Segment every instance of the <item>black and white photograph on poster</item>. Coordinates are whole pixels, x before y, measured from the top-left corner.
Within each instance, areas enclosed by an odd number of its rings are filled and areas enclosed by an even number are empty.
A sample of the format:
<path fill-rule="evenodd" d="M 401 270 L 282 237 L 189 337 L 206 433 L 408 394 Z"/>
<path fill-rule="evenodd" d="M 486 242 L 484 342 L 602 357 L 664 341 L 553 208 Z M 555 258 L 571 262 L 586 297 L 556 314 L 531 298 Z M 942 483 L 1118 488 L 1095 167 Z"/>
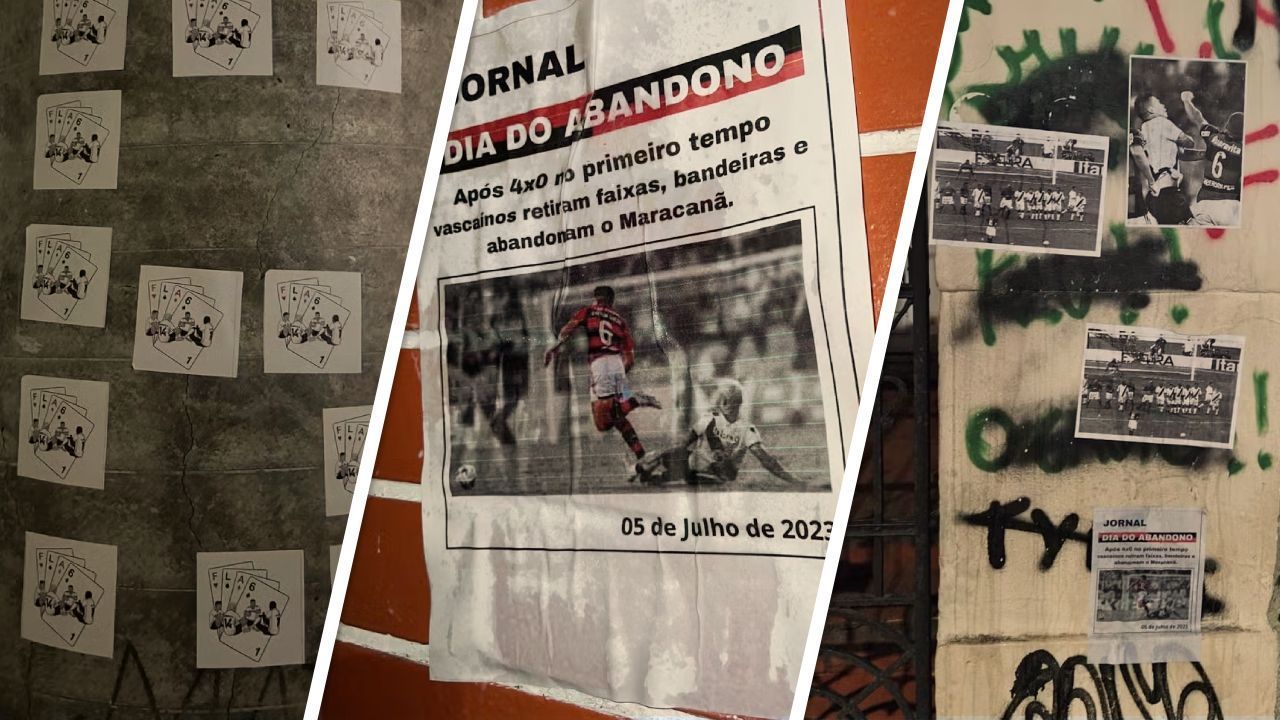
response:
<path fill-rule="evenodd" d="M 39 75 L 47 75 L 84 72 L 122 70 L 124 66 L 125 44 L 127 36 L 128 0 L 42 0 L 43 16 Z"/>
<path fill-rule="evenodd" d="M 305 661 L 304 642 L 304 621 L 303 550 L 282 550 L 277 551 L 197 553 L 197 570 L 197 641 L 197 668 L 240 668 L 300 664 Z"/>
<path fill-rule="evenodd" d="M 1098 602 L 1095 608 L 1097 624 L 1108 626 L 1115 623 L 1144 622 L 1154 620 L 1169 620 L 1185 623 L 1189 618 L 1192 571 L 1188 569 L 1147 569 L 1103 570 L 1098 573 Z"/>
<path fill-rule="evenodd" d="M 316 84 L 401 93 L 401 3 L 397 0 L 361 0 L 353 1 L 317 0 L 316 27 Z"/>
<path fill-rule="evenodd" d="M 212 76 L 260 76 L 273 74 L 271 0 L 172 0 L 173 77 Z"/>
<path fill-rule="evenodd" d="M 20 382 L 19 426 L 22 430 L 18 455 L 18 474 L 23 477 L 62 484 L 98 489 L 104 488 L 108 423 L 109 384 L 97 381 L 27 375 Z"/>
<path fill-rule="evenodd" d="M 21 318 L 27 320 L 101 328 L 105 325 L 112 233 L 111 228 L 35 224 L 27 226 L 21 308 Z"/>
<path fill-rule="evenodd" d="M 117 547 L 26 532 L 21 619 L 21 636 L 27 640 L 66 651 L 109 658 L 113 656 L 117 559 Z"/>
<path fill-rule="evenodd" d="M 243 277 L 241 272 L 143 265 L 140 269 L 134 343 L 133 366 L 135 370 L 226 377 L 235 377 L 238 369 L 240 308 Z"/>
<path fill-rule="evenodd" d="M 1101 206 L 1105 193 L 1109 142 L 1107 137 L 986 125 L 940 122 L 937 131 L 931 175 L 932 200 L 930 218 L 932 243 L 976 247 L 997 247 L 1003 250 L 1089 256 L 1099 256 L 1103 231 Z"/>
<path fill-rule="evenodd" d="M 354 407 L 325 408 L 323 412 L 325 487 L 326 516 L 344 515 L 348 513 L 355 486 L 363 449 L 371 418 L 372 406 L 356 406 Z"/>
<path fill-rule="evenodd" d="M 40 95 L 37 101 L 33 180 L 33 189 L 116 189 L 119 158 L 120 136 L 121 91 L 109 90 Z"/>
<path fill-rule="evenodd" d="M 268 373 L 359 373 L 361 369 L 361 274 L 357 272 L 270 270 L 265 275 L 263 311 L 264 370 Z"/>
<path fill-rule="evenodd" d="M 527 272 L 443 285 L 450 460 L 448 484 L 452 495 L 545 495 L 690 491 L 831 492 L 822 393 L 804 284 L 800 222 L 794 221 L 757 231 Z"/>
<path fill-rule="evenodd" d="M 1216 228 L 1232 228 L 1241 226 L 1242 169 L 1245 128 L 1246 62 L 1241 61 L 1133 56 L 1130 60 L 1130 110 L 1128 144 L 1128 225 L 1173 227 L 1189 225 Z"/>
<path fill-rule="evenodd" d="M 1075 437 L 1082 438 L 1226 448 L 1232 447 L 1245 338 L 1220 334 L 1186 335 L 1158 328 L 1088 324 L 1087 329 Z"/>
<path fill-rule="evenodd" d="M 1093 635 L 1163 632 L 1199 633 L 1204 561 L 1204 511 L 1199 508 L 1096 508 L 1094 512 L 1093 541 L 1091 546 L 1092 612 L 1091 626 Z"/>

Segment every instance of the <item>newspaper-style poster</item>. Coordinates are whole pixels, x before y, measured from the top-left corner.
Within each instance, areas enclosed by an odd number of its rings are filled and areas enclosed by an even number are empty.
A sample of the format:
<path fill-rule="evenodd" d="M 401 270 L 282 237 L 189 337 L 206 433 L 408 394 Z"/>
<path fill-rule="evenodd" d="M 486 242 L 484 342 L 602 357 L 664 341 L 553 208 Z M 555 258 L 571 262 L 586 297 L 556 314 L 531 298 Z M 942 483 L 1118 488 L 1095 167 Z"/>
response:
<path fill-rule="evenodd" d="M 617 700 L 762 715 L 784 714 L 791 700 L 873 333 L 853 92 L 844 9 L 841 3 L 535 0 L 485 4 L 472 39 L 427 238 L 421 277 L 425 425 L 424 539 L 433 589 L 432 636 L 451 640 L 432 647 L 432 678 L 570 687 Z"/>
<path fill-rule="evenodd" d="M 1132 644 L 1156 639 L 1158 635 L 1179 634 L 1187 636 L 1200 632 L 1204 565 L 1204 511 L 1199 508 L 1099 508 L 1095 510 L 1091 563 L 1093 588 L 1092 631 L 1095 641 L 1109 635 L 1116 643 L 1130 640 Z M 1183 656 L 1140 661 L 1155 662 L 1194 659 Z"/>

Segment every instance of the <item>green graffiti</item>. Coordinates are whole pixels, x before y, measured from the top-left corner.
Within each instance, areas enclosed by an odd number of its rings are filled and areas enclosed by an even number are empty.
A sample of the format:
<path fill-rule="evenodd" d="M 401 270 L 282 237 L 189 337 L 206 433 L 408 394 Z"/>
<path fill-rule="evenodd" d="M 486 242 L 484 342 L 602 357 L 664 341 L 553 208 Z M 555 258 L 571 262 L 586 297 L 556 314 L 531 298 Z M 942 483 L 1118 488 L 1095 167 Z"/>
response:
<path fill-rule="evenodd" d="M 1139 316 L 1139 312 L 1132 308 L 1124 308 L 1120 311 L 1119 315 L 1121 322 L 1125 325 L 1132 325 L 1137 322 Z"/>
<path fill-rule="evenodd" d="M 1182 324 L 1189 316 L 1189 311 L 1187 307 L 1178 303 L 1172 307 L 1170 311 L 1170 315 L 1175 324 Z"/>
<path fill-rule="evenodd" d="M 992 290 L 993 280 L 995 276 L 1011 268 L 1019 262 L 1018 256 L 1006 255 L 1002 257 L 998 263 L 993 263 L 994 251 L 990 250 L 977 250 L 979 290 L 982 295 L 989 296 Z M 983 307 L 980 311 L 980 324 L 984 343 L 989 346 L 994 346 L 996 339 L 994 324 L 990 309 Z"/>
<path fill-rule="evenodd" d="M 1260 435 L 1265 435 L 1269 426 L 1268 403 L 1268 389 L 1269 371 L 1255 371 L 1253 375 L 1255 398 L 1255 409 L 1257 429 Z"/>
<path fill-rule="evenodd" d="M 1116 221 L 1109 226 L 1109 231 L 1116 245 L 1118 250 L 1123 250 L 1128 247 L 1128 235 L 1127 230 L 1124 224 Z"/>
<path fill-rule="evenodd" d="M 1171 261 L 1176 263 L 1184 260 L 1181 252 L 1180 239 L 1177 231 L 1170 228 L 1162 228 L 1161 233 L 1167 244 Z"/>
<path fill-rule="evenodd" d="M 1233 456 L 1229 461 L 1227 467 L 1229 475 L 1235 475 L 1242 471 L 1247 466 L 1237 458 Z"/>
<path fill-rule="evenodd" d="M 1214 54 L 1218 59 L 1235 60 L 1242 58 L 1240 54 L 1228 49 L 1224 41 L 1221 26 L 1222 17 L 1225 9 L 1225 2 L 1221 0 L 1210 0 L 1207 9 L 1206 24 Z"/>
<path fill-rule="evenodd" d="M 1011 461 L 1014 444 L 1008 441 L 1003 452 L 993 457 L 991 445 L 984 440 L 983 433 L 988 425 L 994 424 L 1002 430 L 1007 441 L 1011 440 L 1017 429 L 1014 420 L 1005 412 L 997 408 L 986 408 L 971 415 L 965 429 L 965 442 L 969 458 L 975 466 L 987 472 L 996 472 L 1008 466 Z"/>
<path fill-rule="evenodd" d="M 1263 451 L 1259 451 L 1257 459 L 1259 465 L 1262 470 L 1268 470 L 1273 464 L 1274 460 L 1272 454 Z"/>

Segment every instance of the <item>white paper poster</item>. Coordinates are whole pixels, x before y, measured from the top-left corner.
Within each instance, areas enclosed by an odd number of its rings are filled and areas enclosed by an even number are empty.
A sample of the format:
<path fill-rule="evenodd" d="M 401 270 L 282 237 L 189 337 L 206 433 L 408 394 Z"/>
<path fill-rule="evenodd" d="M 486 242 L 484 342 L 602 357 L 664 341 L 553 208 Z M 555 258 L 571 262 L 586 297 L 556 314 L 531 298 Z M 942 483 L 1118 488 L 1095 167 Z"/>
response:
<path fill-rule="evenodd" d="M 100 489 L 104 487 L 108 426 L 108 382 L 28 375 L 21 379 L 20 411 L 19 426 L 22 432 L 18 456 L 18 472 L 20 476 L 61 484 Z"/>
<path fill-rule="evenodd" d="M 397 0 L 318 0 L 316 19 L 316 84 L 400 93 L 402 72 L 401 37 L 401 3 Z"/>
<path fill-rule="evenodd" d="M 362 302 L 360 272 L 270 270 L 265 274 L 263 312 L 263 342 L 264 368 L 266 373 L 359 373 L 361 369 Z"/>
<path fill-rule="evenodd" d="M 268 76 L 273 74 L 272 23 L 272 0 L 172 0 L 172 52 L 174 77 L 209 76 Z"/>
<path fill-rule="evenodd" d="M 26 532 L 21 619 L 21 634 L 23 638 L 58 649 L 109 658 L 113 656 L 116 599 L 117 553 L 115 546 L 87 542 Z"/>
<path fill-rule="evenodd" d="M 757 715 L 781 715 L 791 701 L 873 331 L 846 20 L 840 3 L 532 1 L 477 19 L 430 225 L 421 277 L 425 421 L 424 540 L 433 587 L 432 636 L 452 639 L 432 649 L 432 678 L 569 686 L 611 699 Z M 690 603 L 707 586 L 734 602 Z M 743 668 L 742 656 L 770 658 L 767 667 Z"/>
<path fill-rule="evenodd" d="M 40 49 L 40 75 L 46 75 L 83 72 L 123 70 L 124 64 L 129 2 L 125 0 L 43 0 L 43 30 Z"/>
<path fill-rule="evenodd" d="M 371 417 L 372 406 L 354 406 L 356 407 L 324 408 L 323 413 L 325 490 L 326 516 L 348 514 Z"/>
<path fill-rule="evenodd" d="M 21 310 L 21 319 L 61 324 L 103 328 L 105 323 L 110 264 L 112 228 L 33 224 L 27 227 Z"/>
<path fill-rule="evenodd" d="M 1094 513 L 1094 535 L 1091 552 L 1092 586 L 1091 661 L 1115 663 L 1191 661 L 1198 659 L 1203 587 L 1205 510 L 1198 508 L 1097 508 Z"/>
<path fill-rule="evenodd" d="M 33 188 L 39 190 L 115 189 L 117 185 L 121 128 L 121 90 L 109 90 L 41 95 L 37 100 L 36 129 L 34 141 Z"/>
<path fill-rule="evenodd" d="M 240 311 L 243 277 L 239 272 L 191 268 L 181 268 L 143 265 L 141 269 L 138 287 L 133 364 L 135 370 L 209 376 L 236 377 L 238 369 Z"/>
<path fill-rule="evenodd" d="M 299 664 L 305 661 L 305 591 L 303 581 L 304 554 L 302 550 L 198 553 L 196 597 L 197 668 L 247 668 Z"/>

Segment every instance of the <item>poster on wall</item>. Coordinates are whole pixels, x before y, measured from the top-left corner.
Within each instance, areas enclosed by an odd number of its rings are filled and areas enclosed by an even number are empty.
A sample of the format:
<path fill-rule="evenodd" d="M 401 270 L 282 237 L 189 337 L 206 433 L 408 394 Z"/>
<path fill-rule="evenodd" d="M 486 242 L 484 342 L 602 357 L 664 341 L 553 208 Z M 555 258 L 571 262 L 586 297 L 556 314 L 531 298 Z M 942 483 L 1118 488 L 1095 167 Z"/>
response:
<path fill-rule="evenodd" d="M 401 93 L 401 3 L 397 0 L 318 0 L 316 15 L 316 84 Z"/>
<path fill-rule="evenodd" d="M 424 542 L 439 602 L 433 605 L 432 634 L 456 640 L 433 654 L 433 678 L 570 685 L 613 699 L 771 715 L 788 708 L 839 485 L 873 330 L 851 79 L 843 5 L 828 3 L 618 3 L 537 0 L 484 7 L 473 35 L 427 239 L 419 287 L 426 338 L 422 351 L 426 441 Z M 599 623 L 571 614 L 508 629 L 499 609 L 536 601 L 532 589 L 559 585 L 565 572 L 592 582 L 565 588 L 571 606 L 604 607 L 621 584 L 643 582 L 687 590 L 718 583 L 731 594 L 760 594 L 744 578 L 761 565 L 794 579 L 754 603 L 668 611 L 657 636 L 647 612 Z M 699 623 L 705 628 L 763 623 L 776 674 L 751 679 L 751 692 L 719 693 L 742 684 L 741 670 L 705 658 L 730 656 L 742 638 L 692 632 Z M 632 647 L 652 643 L 672 665 L 665 669 L 522 655 L 516 646 Z M 642 680 L 686 663 L 699 665 L 701 684 L 696 692 Z M 502 597 L 472 595 L 497 583 Z"/>
<path fill-rule="evenodd" d="M 18 453 L 18 472 L 20 476 L 61 484 L 100 489 L 104 488 L 108 426 L 109 383 L 87 380 L 27 375 L 22 377 L 18 427 L 23 429 L 22 443 Z"/>
<path fill-rule="evenodd" d="M 114 650 L 114 627 L 116 603 L 117 549 L 113 546 L 26 532 L 21 621 L 21 636 L 28 640 L 66 651 L 111 658 Z"/>
<path fill-rule="evenodd" d="M 112 234 L 112 228 L 32 224 L 27 227 L 21 310 L 21 319 L 61 324 L 103 328 L 105 324 Z"/>
<path fill-rule="evenodd" d="M 259 76 L 273 74 L 272 21 L 272 0 L 172 0 L 172 73 L 174 77 L 211 76 Z"/>
<path fill-rule="evenodd" d="M 124 64 L 129 0 L 43 0 L 43 32 L 41 37 L 39 74 L 44 75 L 100 71 L 123 70 Z"/>
<path fill-rule="evenodd" d="M 936 244 L 1095 257 L 1100 254 L 1103 226 L 1102 200 L 1105 196 L 1109 138 L 1098 136 L 965 123 L 939 122 L 935 143 L 930 179 L 933 202 L 930 208 L 931 243 Z"/>
<path fill-rule="evenodd" d="M 121 90 L 77 92 L 40 95 L 37 100 L 33 170 L 33 188 L 39 190 L 48 189 L 67 190 L 116 189 L 121 139 Z"/>
<path fill-rule="evenodd" d="M 1219 334 L 1192 336 L 1157 328 L 1089 324 L 1086 329 L 1075 436 L 1079 438 L 1223 448 L 1232 448 L 1245 338 Z"/>
<path fill-rule="evenodd" d="M 1204 510 L 1199 508 L 1097 508 L 1094 512 L 1094 540 L 1091 547 L 1092 597 L 1091 631 L 1095 641 L 1091 645 L 1091 661 L 1121 663 L 1197 660 L 1198 642 L 1150 644 L 1143 657 L 1122 657 L 1125 652 L 1142 653 L 1141 646 L 1161 634 L 1166 638 L 1200 633 L 1204 566 Z M 1150 650 L 1178 648 L 1172 657 L 1151 657 Z M 1095 642 L 1109 636 L 1113 643 Z M 1110 645 L 1109 652 L 1099 652 Z"/>
<path fill-rule="evenodd" d="M 196 597 L 197 668 L 251 668 L 304 663 L 304 623 L 303 550 L 280 550 L 276 551 L 198 553 Z"/>

